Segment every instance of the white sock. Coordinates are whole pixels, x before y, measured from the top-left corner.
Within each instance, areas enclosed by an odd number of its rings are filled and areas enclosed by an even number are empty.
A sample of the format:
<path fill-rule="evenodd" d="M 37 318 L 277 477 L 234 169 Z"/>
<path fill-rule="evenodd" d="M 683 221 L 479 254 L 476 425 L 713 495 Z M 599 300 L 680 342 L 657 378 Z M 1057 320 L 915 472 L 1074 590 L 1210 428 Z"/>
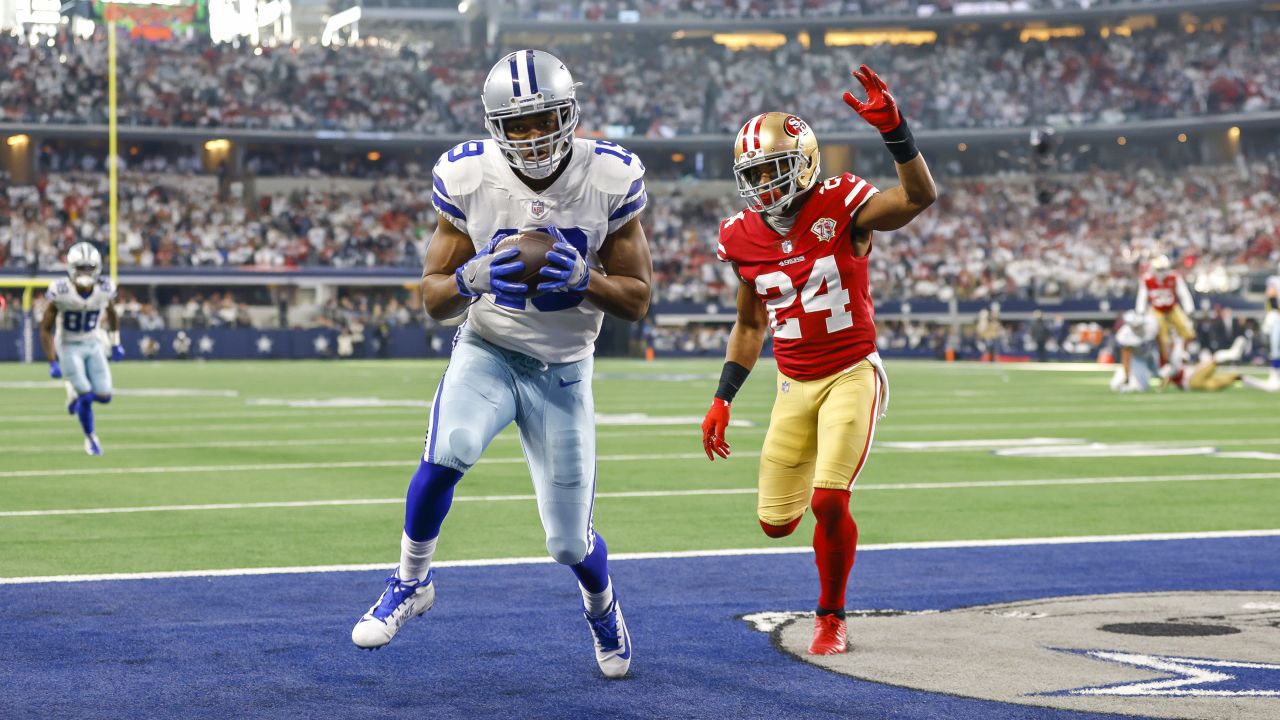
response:
<path fill-rule="evenodd" d="M 438 537 L 425 541 L 415 541 L 402 531 L 400 565 L 400 578 L 404 581 L 421 580 L 425 579 L 429 571 L 432 557 L 436 548 Z"/>
<path fill-rule="evenodd" d="M 609 607 L 613 601 L 613 592 L 611 580 L 603 592 L 597 593 L 591 593 L 579 584 L 586 612 L 593 617 L 597 617 L 603 614 Z"/>

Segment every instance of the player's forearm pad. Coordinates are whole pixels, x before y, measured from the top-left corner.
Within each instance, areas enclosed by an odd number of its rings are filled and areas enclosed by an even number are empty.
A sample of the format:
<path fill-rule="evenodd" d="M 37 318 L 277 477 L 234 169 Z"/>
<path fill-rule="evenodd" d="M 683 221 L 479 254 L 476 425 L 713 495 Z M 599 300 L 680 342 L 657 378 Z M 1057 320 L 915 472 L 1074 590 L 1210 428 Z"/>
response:
<path fill-rule="evenodd" d="M 906 120 L 902 118 L 898 126 L 888 133 L 882 133 L 882 138 L 896 163 L 904 164 L 915 158 L 919 153 L 912 134 Z"/>
<path fill-rule="evenodd" d="M 741 364 L 731 361 L 724 363 L 719 384 L 715 397 L 728 403 L 732 402 L 736 394 L 749 376 L 750 370 Z"/>

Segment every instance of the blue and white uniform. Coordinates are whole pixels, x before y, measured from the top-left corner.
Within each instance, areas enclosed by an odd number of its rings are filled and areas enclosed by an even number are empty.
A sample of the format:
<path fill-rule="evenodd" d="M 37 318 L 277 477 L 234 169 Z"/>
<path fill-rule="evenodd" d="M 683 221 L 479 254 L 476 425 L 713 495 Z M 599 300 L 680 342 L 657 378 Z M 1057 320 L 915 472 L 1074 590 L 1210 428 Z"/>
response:
<path fill-rule="evenodd" d="M 65 378 L 78 394 L 94 393 L 99 396 L 109 396 L 112 391 L 112 379 L 102 341 L 98 331 L 106 310 L 116 296 L 116 289 L 108 277 L 98 279 L 88 297 L 81 295 L 68 279 L 60 279 L 51 285 L 46 296 L 57 310 L 56 341 L 58 357 Z"/>
<path fill-rule="evenodd" d="M 1280 274 L 1269 276 L 1266 282 L 1266 312 L 1264 317 L 1263 330 L 1269 341 L 1271 365 L 1273 369 L 1280 369 Z"/>
<path fill-rule="evenodd" d="M 591 515 L 595 469 L 595 433 L 592 388 L 593 351 L 603 312 L 586 301 L 582 293 L 559 292 L 528 299 L 483 294 L 473 303 L 458 335 L 450 364 L 435 394 L 423 460 L 464 472 L 469 469 L 496 435 L 514 420 L 518 426 L 538 500 L 549 552 L 559 562 L 573 565 L 589 553 L 592 540 Z M 463 143 L 442 156 L 433 170 L 433 202 L 440 215 L 470 237 L 478 253 L 499 237 L 517 232 L 556 226 L 594 269 L 602 268 L 598 254 L 606 238 L 641 213 L 647 201 L 640 158 L 608 141 L 576 139 L 566 169 L 546 191 L 536 192 L 519 179 L 492 139 Z"/>

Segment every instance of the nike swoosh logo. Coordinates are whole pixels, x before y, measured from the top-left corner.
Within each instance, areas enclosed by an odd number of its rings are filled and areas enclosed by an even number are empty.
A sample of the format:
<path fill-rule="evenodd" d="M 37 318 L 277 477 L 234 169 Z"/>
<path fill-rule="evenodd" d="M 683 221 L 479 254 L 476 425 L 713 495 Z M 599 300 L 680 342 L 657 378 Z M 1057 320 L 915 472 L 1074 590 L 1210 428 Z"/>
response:
<path fill-rule="evenodd" d="M 565 388 L 563 387 L 568 387 L 581 382 L 581 379 L 573 380 L 571 381 L 567 381 L 563 378 L 559 380 L 560 387 Z"/>

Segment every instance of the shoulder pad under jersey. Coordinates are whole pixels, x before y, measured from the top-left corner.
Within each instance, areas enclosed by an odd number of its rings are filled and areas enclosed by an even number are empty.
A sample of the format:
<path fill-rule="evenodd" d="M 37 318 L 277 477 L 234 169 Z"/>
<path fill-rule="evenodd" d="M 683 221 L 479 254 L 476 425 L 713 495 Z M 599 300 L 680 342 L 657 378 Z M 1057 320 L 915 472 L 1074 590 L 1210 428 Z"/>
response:
<path fill-rule="evenodd" d="M 645 172 L 645 167 L 639 157 L 619 144 L 604 140 L 578 139 L 575 143 L 575 152 L 580 151 L 590 153 L 587 174 L 588 180 L 595 188 L 609 195 L 630 196 L 638 193 L 637 184 L 641 183 Z"/>

